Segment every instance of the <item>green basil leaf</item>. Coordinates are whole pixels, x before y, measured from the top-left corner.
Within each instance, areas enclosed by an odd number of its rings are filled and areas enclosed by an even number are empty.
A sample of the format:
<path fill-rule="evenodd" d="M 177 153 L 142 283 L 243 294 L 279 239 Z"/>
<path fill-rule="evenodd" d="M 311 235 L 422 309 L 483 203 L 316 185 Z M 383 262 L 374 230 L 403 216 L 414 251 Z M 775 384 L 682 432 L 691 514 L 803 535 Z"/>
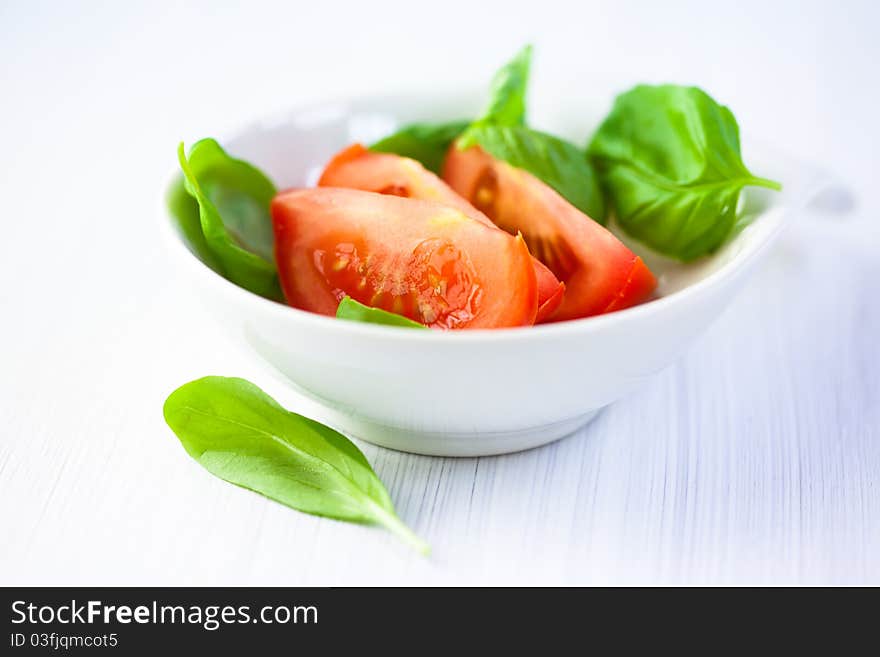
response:
<path fill-rule="evenodd" d="M 526 120 L 526 96 L 531 62 L 532 50 L 531 45 L 527 45 L 509 62 L 499 69 L 494 76 L 490 86 L 489 101 L 481 115 L 477 119 L 475 123 L 488 123 L 507 126 L 524 125 Z"/>
<path fill-rule="evenodd" d="M 606 215 L 604 200 L 593 167 L 582 150 L 563 139 L 522 126 L 500 126 L 473 124 L 457 142 L 459 149 L 478 145 L 493 157 L 532 174 L 554 189 L 569 202 L 597 222 L 604 223 Z"/>
<path fill-rule="evenodd" d="M 172 187 L 169 203 L 184 235 L 199 257 L 229 280 L 259 295 L 276 300 L 282 299 L 273 257 L 274 239 L 269 208 L 276 191 L 271 181 L 259 170 L 246 162 L 230 157 L 214 139 L 204 139 L 194 144 L 187 159 L 182 142 L 177 150 L 184 181 Z M 188 204 L 180 189 L 185 190 L 191 197 Z M 199 219 L 197 227 L 194 217 L 197 213 Z"/>
<path fill-rule="evenodd" d="M 408 125 L 397 132 L 371 145 L 369 150 L 392 153 L 417 160 L 426 168 L 439 175 L 441 171 L 444 158 L 451 144 L 465 129 L 469 125 L 469 121 L 454 121 L 445 123 L 436 124 L 420 123 Z"/>
<path fill-rule="evenodd" d="M 599 169 L 601 180 L 620 225 L 631 235 L 657 251 L 686 262 L 714 251 L 728 239 L 737 222 L 737 212 L 740 193 L 745 186 L 761 186 L 776 190 L 782 189 L 778 183 L 754 176 L 745 166 L 741 157 L 738 125 L 730 109 L 720 105 L 699 88 L 670 85 L 654 86 L 640 85 L 617 97 L 611 112 L 592 139 L 588 151 Z"/>
<path fill-rule="evenodd" d="M 508 63 L 495 74 L 490 88 L 490 100 L 480 117 L 475 121 L 455 121 L 435 124 L 431 123 L 418 123 L 407 125 L 395 133 L 371 145 L 371 151 L 392 153 L 417 160 L 427 169 L 439 175 L 447 152 L 453 141 L 463 133 L 468 126 L 478 124 L 521 125 L 525 120 L 525 99 L 531 60 L 531 46 L 526 46 Z"/>
<path fill-rule="evenodd" d="M 229 482 L 254 491 L 302 512 L 346 521 L 383 526 L 423 553 L 428 553 L 429 547 L 408 529 L 397 516 L 387 491 L 364 456 L 353 443 L 337 432 L 312 420 L 286 410 L 252 383 L 239 378 L 205 377 L 186 384 L 174 391 L 164 403 L 164 418 L 190 456 L 211 473 Z"/>
<path fill-rule="evenodd" d="M 420 323 L 411 320 L 406 317 L 362 304 L 346 295 L 341 301 L 337 309 L 336 317 L 342 319 L 377 324 L 410 328 L 426 329 L 427 327 Z"/>
<path fill-rule="evenodd" d="M 223 269 L 220 262 L 209 247 L 202 231 L 199 205 L 186 189 L 184 178 L 181 174 L 172 183 L 168 191 L 167 202 L 170 213 L 175 220 L 184 239 L 197 257 L 217 273 L 223 276 Z"/>

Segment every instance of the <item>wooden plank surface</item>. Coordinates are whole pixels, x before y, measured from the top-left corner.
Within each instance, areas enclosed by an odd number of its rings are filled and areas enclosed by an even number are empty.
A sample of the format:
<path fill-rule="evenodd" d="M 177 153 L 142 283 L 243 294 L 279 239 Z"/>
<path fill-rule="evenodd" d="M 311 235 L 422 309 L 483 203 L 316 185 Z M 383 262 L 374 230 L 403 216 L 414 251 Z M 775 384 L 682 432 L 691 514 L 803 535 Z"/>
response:
<path fill-rule="evenodd" d="M 786 55 L 765 51 L 771 71 L 755 74 L 756 85 L 774 101 L 765 107 L 744 89 L 739 101 L 756 125 L 792 144 L 815 125 L 814 146 L 860 197 L 849 217 L 800 216 L 729 309 L 677 364 L 630 397 L 605 410 L 589 427 L 553 445 L 514 455 L 476 459 L 428 458 L 363 446 L 406 522 L 434 546 L 432 559 L 421 559 L 381 531 L 304 516 L 212 478 L 186 457 L 160 416 L 163 398 L 180 383 L 207 374 L 245 375 L 295 410 L 316 412 L 227 339 L 197 308 L 169 270 L 157 235 L 158 195 L 179 135 L 201 135 L 254 114 L 257 105 L 281 104 L 272 81 L 253 80 L 248 66 L 226 70 L 254 96 L 226 98 L 191 87 L 176 13 L 170 8 L 118 8 L 71 31 L 65 14 L 54 17 L 42 33 L 27 3 L 7 9 L 13 22 L 0 20 L 0 60 L 12 63 L 3 78 L 8 94 L 0 130 L 7 154 L 0 162 L 0 198 L 7 199 L 0 253 L 2 374 L 0 387 L 0 584 L 295 584 L 880 583 L 880 247 L 876 193 L 878 134 L 856 130 L 876 109 L 877 91 L 855 85 L 816 92 L 809 80 L 832 82 L 845 59 L 848 71 L 867 71 L 879 52 L 859 26 L 877 24 L 870 14 L 843 24 L 813 5 L 802 14 L 809 33 L 823 24 L 831 43 L 818 46 L 794 29 L 781 39 L 815 67 L 806 82 Z M 655 61 L 654 75 L 670 71 L 724 84 L 731 62 L 719 55 L 718 70 Z M 327 95 L 340 83 L 363 84 L 353 70 L 323 82 L 310 70 L 302 71 L 312 94 Z M 792 89 L 773 92 L 773 80 L 790 70 Z M 230 14 L 205 20 L 228 28 L 243 17 Z M 255 67 L 262 47 L 253 38 L 245 60 Z M 208 69 L 203 74 L 215 89 L 225 75 Z M 652 66 L 633 54 L 625 67 Z M 788 93 L 805 115 L 787 111 Z M 627 11 L 607 8 L 608 15 L 623 20 Z M 326 67 L 343 67 L 344 53 Z M 207 50 L 224 61 L 217 43 Z M 190 8 L 182 24 L 199 14 Z"/>

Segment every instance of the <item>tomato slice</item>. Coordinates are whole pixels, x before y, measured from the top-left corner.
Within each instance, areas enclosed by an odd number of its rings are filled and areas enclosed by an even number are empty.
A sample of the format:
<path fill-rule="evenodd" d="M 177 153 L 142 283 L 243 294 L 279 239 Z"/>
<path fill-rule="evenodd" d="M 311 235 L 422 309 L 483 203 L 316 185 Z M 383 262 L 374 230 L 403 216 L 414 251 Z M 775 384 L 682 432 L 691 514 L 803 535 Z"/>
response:
<path fill-rule="evenodd" d="M 393 154 L 373 152 L 356 143 L 342 150 L 331 159 L 318 182 L 318 186 L 349 188 L 438 202 L 454 208 L 484 224 L 496 228 L 490 219 L 449 187 L 442 179 L 423 167 L 418 161 Z M 538 290 L 538 310 L 536 322 L 542 322 L 551 317 L 559 307 L 563 299 L 565 287 L 547 267 L 535 259 L 534 263 Z"/>
<path fill-rule="evenodd" d="M 523 239 L 486 226 L 451 207 L 433 202 L 403 198 L 350 189 L 319 188 L 281 192 L 271 203 L 277 262 L 282 288 L 290 305 L 325 315 L 334 315 L 340 300 L 347 295 L 364 304 L 399 314 L 432 327 L 446 329 L 508 327 L 533 324 L 537 309 L 537 285 L 532 261 Z"/>
<path fill-rule="evenodd" d="M 657 281 L 643 261 L 606 229 L 573 206 L 553 189 L 529 173 L 493 158 L 477 146 L 461 150 L 453 143 L 444 162 L 443 178 L 451 187 L 484 213 L 498 226 L 508 232 L 522 234 L 532 254 L 547 266 L 566 285 L 565 298 L 551 320 L 556 321 L 589 316 L 626 308 L 646 300 L 655 288 Z"/>

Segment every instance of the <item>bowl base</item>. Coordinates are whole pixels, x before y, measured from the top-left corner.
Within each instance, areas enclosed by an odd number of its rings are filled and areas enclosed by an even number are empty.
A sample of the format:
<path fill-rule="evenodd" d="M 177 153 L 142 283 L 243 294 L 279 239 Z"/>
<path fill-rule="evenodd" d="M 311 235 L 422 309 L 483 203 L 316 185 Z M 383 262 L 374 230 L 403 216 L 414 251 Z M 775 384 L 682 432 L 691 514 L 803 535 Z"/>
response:
<path fill-rule="evenodd" d="M 326 416 L 331 426 L 348 435 L 380 446 L 400 451 L 433 456 L 464 457 L 490 456 L 520 451 L 544 445 L 569 435 L 590 422 L 598 413 L 601 408 L 566 420 L 518 430 L 493 432 L 437 432 L 412 430 L 389 426 L 327 409 Z"/>

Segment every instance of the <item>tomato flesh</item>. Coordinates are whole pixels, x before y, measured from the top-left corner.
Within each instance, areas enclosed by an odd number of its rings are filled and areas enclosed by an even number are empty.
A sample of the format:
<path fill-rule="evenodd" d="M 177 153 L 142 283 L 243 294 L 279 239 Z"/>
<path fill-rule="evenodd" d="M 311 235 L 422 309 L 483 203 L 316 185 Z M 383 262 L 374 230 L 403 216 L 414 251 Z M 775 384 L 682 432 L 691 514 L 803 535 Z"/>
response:
<path fill-rule="evenodd" d="M 338 301 L 347 295 L 364 304 L 399 314 L 429 325 L 436 324 L 449 329 L 473 321 L 481 304 L 482 287 L 472 264 L 464 253 L 448 240 L 433 238 L 420 242 L 406 259 L 404 267 L 399 275 L 395 274 L 395 258 L 387 253 L 381 253 L 373 257 L 363 240 L 351 241 L 342 235 L 328 239 L 329 249 L 314 249 L 315 266 L 324 277 Z"/>
<path fill-rule="evenodd" d="M 560 306 L 551 319 L 555 321 L 580 318 L 626 308 L 646 300 L 656 287 L 656 279 L 641 259 L 615 237 L 612 233 L 570 204 L 553 189 L 529 173 L 493 158 L 477 146 L 461 150 L 453 143 L 444 162 L 443 179 L 455 190 L 491 219 L 497 226 L 510 233 L 521 233 L 534 256 L 548 267 L 557 278 L 565 283 L 566 290 Z"/>
<path fill-rule="evenodd" d="M 468 216 L 491 227 L 496 227 L 488 217 L 457 193 L 444 181 L 415 160 L 393 154 L 372 152 L 360 144 L 354 144 L 341 151 L 331 159 L 318 182 L 319 186 L 357 189 L 390 195 L 438 202 L 456 209 Z M 538 308 L 536 322 L 542 322 L 552 317 L 562 302 L 566 286 L 558 280 L 551 270 L 536 259 L 534 263 L 538 293 Z"/>
<path fill-rule="evenodd" d="M 276 247 L 276 259 L 283 291 L 291 306 L 333 316 L 340 300 L 347 295 L 365 304 L 393 312 L 438 329 L 511 327 L 533 324 L 537 311 L 537 285 L 530 255 L 523 239 L 488 227 L 453 208 L 441 204 L 350 189 L 318 188 L 283 192 L 276 196 L 271 205 Z"/>

